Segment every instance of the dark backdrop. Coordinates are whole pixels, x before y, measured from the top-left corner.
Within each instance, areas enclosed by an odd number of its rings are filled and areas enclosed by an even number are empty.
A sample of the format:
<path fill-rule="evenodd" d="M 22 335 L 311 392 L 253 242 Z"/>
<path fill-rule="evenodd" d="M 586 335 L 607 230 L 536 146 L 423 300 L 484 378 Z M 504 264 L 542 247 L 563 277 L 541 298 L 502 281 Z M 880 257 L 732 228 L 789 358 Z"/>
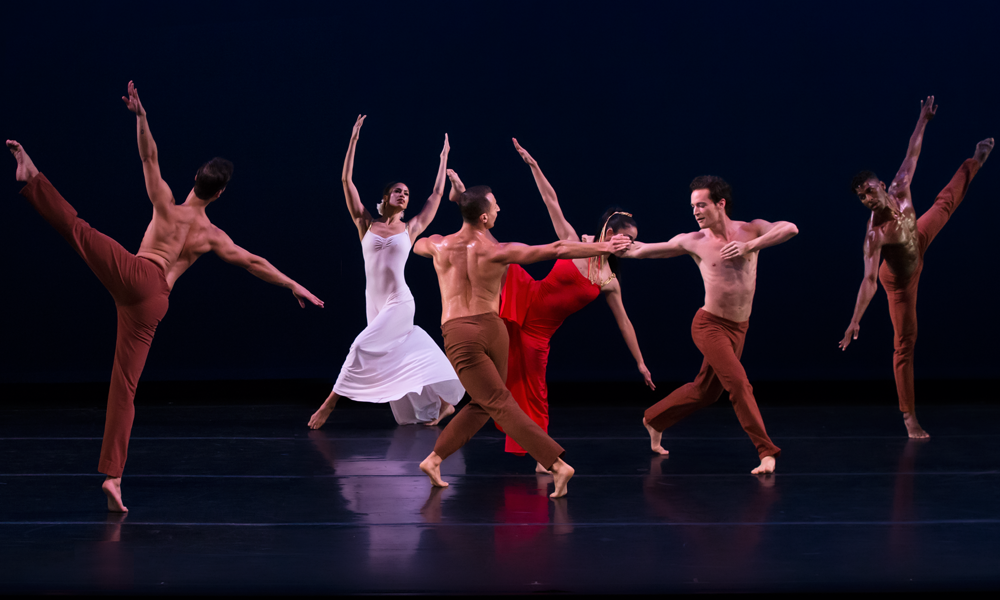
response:
<path fill-rule="evenodd" d="M 136 149 L 134 118 L 119 100 L 131 78 L 137 82 L 159 150 L 164 177 L 182 201 L 199 164 L 217 154 L 234 160 L 237 171 L 227 191 L 208 211 L 214 223 L 327 301 L 325 309 L 299 309 L 291 296 L 208 254 L 178 282 L 149 357 L 144 379 L 335 378 L 353 338 L 365 325 L 363 256 L 337 180 L 355 116 L 367 113 L 357 153 L 355 182 L 372 211 L 384 183 L 401 179 L 411 186 L 415 213 L 431 189 L 444 132 L 452 139 L 450 162 L 468 184 L 491 184 L 503 209 L 494 232 L 498 239 L 547 244 L 555 238 L 533 180 L 509 141 L 513 135 L 539 160 L 577 231 L 593 232 L 602 210 L 615 203 L 636 214 L 641 241 L 658 241 L 694 228 L 687 185 L 696 174 L 721 174 L 735 187 L 735 218 L 794 221 L 802 233 L 787 244 L 761 252 L 755 307 L 743 360 L 753 380 L 891 379 L 892 331 L 881 289 L 862 322 L 861 337 L 845 354 L 836 348 L 850 317 L 862 272 L 861 247 L 867 213 L 847 189 L 854 172 L 870 167 L 888 182 L 901 162 L 923 96 L 935 94 L 941 109 L 928 129 L 913 188 L 918 213 L 924 211 L 981 138 L 1000 135 L 995 29 L 1000 10 L 994 2 L 938 3 L 654 3 L 500 2 L 176 3 L 67 6 L 42 3 L 5 11 L 1 133 L 22 142 L 39 167 L 91 224 L 135 251 L 151 214 Z M 106 380 L 114 347 L 113 301 L 74 253 L 17 194 L 13 159 L 7 159 L 0 223 L 4 282 L 2 383 Z M 1000 329 L 992 312 L 1000 158 L 993 158 L 976 178 L 963 205 L 929 250 L 921 283 L 917 373 L 920 378 L 992 378 Z M 704 298 L 700 277 L 692 260 L 625 261 L 622 292 L 649 367 L 657 380 L 688 380 L 701 361 L 689 335 L 690 319 Z M 634 380 L 639 377 L 606 304 L 600 299 L 568 320 L 553 341 L 550 380 Z M 413 255 L 405 273 L 417 301 L 416 322 L 439 340 L 439 293 L 430 261 Z M 461 225 L 455 206 L 445 203 L 427 233 L 448 233 Z M 530 268 L 540 278 L 551 265 Z"/>

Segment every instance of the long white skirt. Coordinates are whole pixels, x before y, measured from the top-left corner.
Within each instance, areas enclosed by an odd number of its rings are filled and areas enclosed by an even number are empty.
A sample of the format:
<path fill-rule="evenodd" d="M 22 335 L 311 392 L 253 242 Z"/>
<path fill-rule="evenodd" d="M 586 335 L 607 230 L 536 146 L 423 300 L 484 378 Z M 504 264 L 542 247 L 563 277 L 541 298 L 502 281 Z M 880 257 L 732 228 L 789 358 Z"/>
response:
<path fill-rule="evenodd" d="M 354 341 L 333 389 L 339 395 L 359 402 L 389 403 L 397 422 L 401 424 L 428 422 L 439 417 L 441 399 L 454 406 L 463 398 L 465 391 L 445 354 L 425 331 L 413 324 L 415 305 L 412 297 L 408 293 L 404 299 L 390 298 L 382 309 Z"/>

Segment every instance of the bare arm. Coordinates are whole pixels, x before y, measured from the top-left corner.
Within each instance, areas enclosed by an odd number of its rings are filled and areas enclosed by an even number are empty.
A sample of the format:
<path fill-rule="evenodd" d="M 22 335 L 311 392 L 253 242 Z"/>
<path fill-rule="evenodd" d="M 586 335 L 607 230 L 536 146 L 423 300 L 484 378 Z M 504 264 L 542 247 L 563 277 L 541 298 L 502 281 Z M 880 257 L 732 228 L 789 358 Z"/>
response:
<path fill-rule="evenodd" d="M 421 212 L 407 222 L 407 227 L 411 241 L 420 235 L 427 227 L 436 215 L 444 190 L 447 166 L 447 159 L 450 148 L 446 132 L 443 148 L 440 155 L 439 168 L 436 177 L 434 187 Z"/>
<path fill-rule="evenodd" d="M 666 242 L 650 243 L 634 242 L 630 248 L 622 255 L 625 258 L 634 258 L 638 259 L 649 258 L 667 258 L 684 255 L 688 253 L 685 244 L 688 234 L 679 234 Z"/>
<path fill-rule="evenodd" d="M 342 182 L 349 212 L 359 231 L 359 236 L 363 238 L 373 219 L 369 211 L 363 206 L 357 189 L 353 181 L 353 171 L 355 151 L 361 127 L 367 115 L 359 115 L 353 129 L 342 172 Z"/>
<path fill-rule="evenodd" d="M 131 80 L 128 85 L 128 96 L 123 96 L 122 98 L 129 110 L 136 114 L 137 120 L 137 144 L 142 163 L 147 193 L 156 210 L 174 203 L 172 192 L 161 176 L 158 158 L 157 146 L 150 133 L 146 112 L 142 105 L 133 82 Z"/>
<path fill-rule="evenodd" d="M 845 351 L 852 340 L 857 339 L 859 332 L 859 323 L 866 309 L 877 290 L 877 275 L 880 257 L 881 241 L 875 233 L 870 231 L 866 237 L 864 248 L 864 277 L 859 290 L 852 319 L 838 347 Z"/>
<path fill-rule="evenodd" d="M 302 286 L 282 273 L 264 258 L 253 254 L 235 244 L 231 238 L 220 229 L 216 228 L 210 239 L 211 249 L 221 258 L 228 263 L 242 267 L 255 276 L 267 282 L 290 290 L 304 309 L 306 301 L 323 308 L 324 303 Z"/>
<path fill-rule="evenodd" d="M 923 135 L 926 125 L 935 115 L 937 107 L 934 103 L 934 96 L 930 96 L 925 100 L 921 102 L 921 109 L 919 118 L 908 144 L 906 156 L 891 185 L 894 189 L 894 194 L 908 194 L 917 162 L 921 151 Z"/>
<path fill-rule="evenodd" d="M 772 223 L 762 220 L 755 220 L 748 223 L 758 237 L 747 242 L 733 241 L 728 243 L 720 251 L 720 258 L 725 259 L 730 259 L 783 243 L 798 234 L 797 226 L 790 222 L 781 221 Z"/>
<path fill-rule="evenodd" d="M 451 189 L 449 195 L 449 201 L 457 202 L 459 196 L 464 192 L 466 188 L 464 184 L 453 169 L 447 169 L 446 173 L 450 183 L 451 183 Z"/>
<path fill-rule="evenodd" d="M 559 239 L 574 241 L 580 241 L 580 237 L 572 226 L 567 221 L 561 209 L 556 192 L 542 172 L 536 160 L 517 142 L 516 138 L 512 138 L 515 147 L 522 159 L 530 167 L 539 191 L 545 204 L 554 228 Z"/>
<path fill-rule="evenodd" d="M 631 245 L 631 240 L 625 235 L 615 235 L 610 241 L 597 243 L 587 243 L 562 240 L 546 245 L 531 246 L 518 243 L 507 243 L 499 245 L 491 258 L 495 262 L 506 264 L 529 264 L 546 260 L 580 258 L 584 258 L 621 251 Z"/>
<path fill-rule="evenodd" d="M 615 318 L 625 342 L 637 364 L 639 371 L 642 375 L 645 383 L 650 389 L 655 390 L 655 386 L 652 380 L 651 375 L 644 363 L 634 329 L 623 305 L 620 285 L 617 279 L 612 279 L 610 283 L 606 286 L 604 291 L 606 300 Z"/>
<path fill-rule="evenodd" d="M 433 244 L 428 238 L 422 238 L 417 240 L 413 247 L 413 251 L 417 254 L 424 257 L 432 258 Z M 439 236 L 431 236 L 435 238 Z"/>

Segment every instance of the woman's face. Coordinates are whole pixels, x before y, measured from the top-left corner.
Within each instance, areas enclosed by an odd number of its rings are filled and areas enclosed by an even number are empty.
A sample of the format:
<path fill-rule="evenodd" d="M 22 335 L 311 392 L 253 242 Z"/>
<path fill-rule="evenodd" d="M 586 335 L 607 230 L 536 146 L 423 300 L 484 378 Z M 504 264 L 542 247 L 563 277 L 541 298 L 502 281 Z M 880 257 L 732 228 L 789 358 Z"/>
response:
<path fill-rule="evenodd" d="M 625 235 L 630 238 L 634 242 L 637 238 L 637 227 L 633 225 L 627 225 L 622 227 L 617 231 L 612 230 L 610 227 L 605 231 L 605 241 L 609 240 L 613 235 Z"/>
<path fill-rule="evenodd" d="M 383 199 L 386 204 L 397 210 L 405 210 L 408 204 L 409 196 L 409 190 L 405 183 L 397 183 L 392 188 L 387 198 Z"/>

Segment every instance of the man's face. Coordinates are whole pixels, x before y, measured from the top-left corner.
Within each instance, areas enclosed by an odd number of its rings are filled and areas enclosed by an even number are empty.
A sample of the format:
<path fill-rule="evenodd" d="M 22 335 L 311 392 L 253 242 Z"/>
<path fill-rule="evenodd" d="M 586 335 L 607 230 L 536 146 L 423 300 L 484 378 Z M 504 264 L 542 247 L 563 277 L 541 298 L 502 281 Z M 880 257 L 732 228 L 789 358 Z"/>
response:
<path fill-rule="evenodd" d="M 409 189 L 404 183 L 396 183 L 390 192 L 388 199 L 388 204 L 400 210 L 405 210 L 408 204 L 409 196 Z"/>
<path fill-rule="evenodd" d="M 700 229 L 710 228 L 719 222 L 723 220 L 725 213 L 725 200 L 720 200 L 719 204 L 711 200 L 709 189 L 698 189 L 691 192 L 691 206 L 696 220 Z"/>
<path fill-rule="evenodd" d="M 873 178 L 867 181 L 855 190 L 860 201 L 868 208 L 873 211 L 884 208 L 889 205 L 886 192 L 885 183 Z"/>
<path fill-rule="evenodd" d="M 492 192 L 486 195 L 490 202 L 490 207 L 484 216 L 487 218 L 486 223 L 487 230 L 488 229 L 492 228 L 495 224 L 498 214 L 500 210 L 495 197 Z"/>

